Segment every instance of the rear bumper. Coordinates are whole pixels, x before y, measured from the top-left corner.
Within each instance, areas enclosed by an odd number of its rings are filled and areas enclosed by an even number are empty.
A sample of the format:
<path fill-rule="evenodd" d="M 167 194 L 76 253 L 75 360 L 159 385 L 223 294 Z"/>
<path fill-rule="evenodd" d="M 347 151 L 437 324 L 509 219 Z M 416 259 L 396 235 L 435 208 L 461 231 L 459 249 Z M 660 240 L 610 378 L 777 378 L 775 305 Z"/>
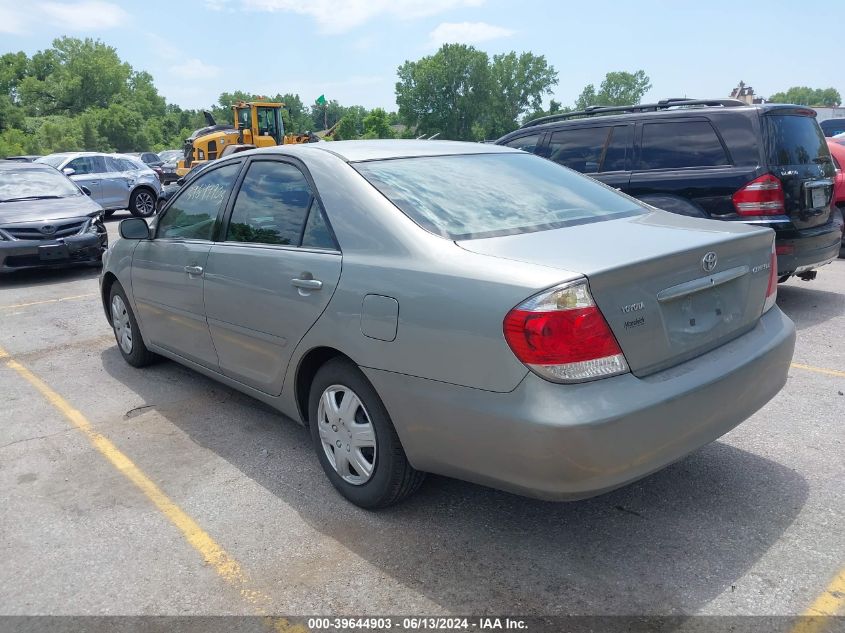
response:
<path fill-rule="evenodd" d="M 778 263 L 778 272 L 780 276 L 808 271 L 828 263 L 837 258 L 843 243 L 843 222 L 842 213 L 837 209 L 831 215 L 831 221 L 823 226 L 800 232 L 794 237 L 782 237 L 776 233 L 776 247 L 779 252 L 777 257 Z"/>
<path fill-rule="evenodd" d="M 91 234 L 69 236 L 62 240 L 67 247 L 66 256 L 58 259 L 44 259 L 41 254 L 40 247 L 47 246 L 58 246 L 61 242 L 57 240 L 46 240 L 32 241 L 28 240 L 0 241 L 0 273 L 30 268 L 57 267 L 96 261 L 100 259 L 108 244 L 106 234 Z"/>
<path fill-rule="evenodd" d="M 794 348 L 795 330 L 791 321 L 776 307 L 763 316 L 755 328 L 739 338 L 691 361 L 641 379 L 630 374 L 577 385 L 556 385 L 529 373 L 519 386 L 511 393 L 494 393 L 372 369 L 363 369 L 384 401 L 412 465 L 417 469 L 462 479 L 534 497 L 555 500 L 586 498 L 621 486 L 660 469 L 728 432 L 768 402 L 785 384 Z"/>

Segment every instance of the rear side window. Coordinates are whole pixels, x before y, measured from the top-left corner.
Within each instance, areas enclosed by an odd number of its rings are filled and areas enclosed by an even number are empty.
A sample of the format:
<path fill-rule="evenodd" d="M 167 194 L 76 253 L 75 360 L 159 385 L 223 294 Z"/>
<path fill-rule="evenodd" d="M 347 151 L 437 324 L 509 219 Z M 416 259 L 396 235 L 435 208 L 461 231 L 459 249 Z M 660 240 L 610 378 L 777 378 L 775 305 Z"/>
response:
<path fill-rule="evenodd" d="M 511 140 L 503 144 L 503 145 L 531 153 L 534 153 L 539 142 L 540 136 L 539 134 L 530 134 L 532 135 L 522 136 Z"/>
<path fill-rule="evenodd" d="M 829 152 L 825 138 L 815 118 L 810 116 L 790 115 L 767 115 L 762 117 L 766 131 L 766 139 L 767 157 L 770 165 L 778 166 L 820 164 L 828 161 Z"/>
<path fill-rule="evenodd" d="M 602 156 L 611 128 L 605 127 L 578 128 L 562 130 L 552 135 L 549 144 L 549 158 L 553 161 L 582 173 L 598 173 Z"/>
<path fill-rule="evenodd" d="M 428 231 L 452 240 L 471 239 L 525 233 L 634 215 L 645 212 L 642 206 L 612 189 L 537 156 L 515 153 L 477 154 L 425 157 L 363 162 L 353 165 L 365 178 L 412 220 Z"/>
<path fill-rule="evenodd" d="M 182 189 L 178 196 L 159 219 L 157 225 L 157 237 L 162 238 L 208 240 L 212 239 L 218 213 L 226 202 L 230 190 L 241 167 L 241 163 L 234 163 L 203 173 Z"/>
<path fill-rule="evenodd" d="M 293 165 L 274 161 L 259 161 L 251 164 L 242 184 L 233 208 L 227 234 L 226 241 L 282 245 L 299 245 L 313 197 L 310 186 L 301 171 Z"/>
<path fill-rule="evenodd" d="M 638 164 L 638 169 L 671 169 L 727 165 L 730 163 L 720 140 L 709 121 L 679 121 L 677 122 L 648 123 L 643 126 L 640 157 Z"/>

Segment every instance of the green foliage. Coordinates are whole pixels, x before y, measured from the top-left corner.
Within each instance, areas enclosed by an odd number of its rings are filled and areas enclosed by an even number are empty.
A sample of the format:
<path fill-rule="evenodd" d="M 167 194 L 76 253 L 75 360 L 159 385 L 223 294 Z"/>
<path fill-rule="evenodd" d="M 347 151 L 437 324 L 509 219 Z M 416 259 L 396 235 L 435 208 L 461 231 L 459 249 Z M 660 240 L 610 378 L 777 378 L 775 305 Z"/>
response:
<path fill-rule="evenodd" d="M 354 115 L 350 114 L 346 114 L 341 118 L 333 137 L 334 140 L 352 140 L 358 138 L 358 132 L 355 121 Z"/>
<path fill-rule="evenodd" d="M 816 89 L 800 86 L 790 88 L 786 91 L 776 93 L 770 96 L 769 102 L 812 106 L 835 107 L 841 105 L 841 97 L 839 92 L 835 88 Z"/>
<path fill-rule="evenodd" d="M 651 87 L 650 79 L 642 69 L 632 73 L 621 71 L 607 73 L 597 92 L 594 85 L 590 84 L 585 87 L 576 101 L 575 110 L 582 110 L 587 107 L 597 105 L 606 105 L 604 106 L 639 104 L 642 98 Z"/>
<path fill-rule="evenodd" d="M 433 55 L 425 57 L 415 62 L 407 61 L 399 67 L 396 88 L 399 117 L 419 134 L 431 135 L 440 132 L 440 138 L 463 140 L 478 140 L 497 137 L 517 127 L 519 119 L 530 109 L 539 110 L 544 95 L 550 94 L 558 79 L 557 73 L 544 57 L 528 53 L 518 54 L 514 52 L 494 56 L 491 60 L 485 53 L 470 46 L 459 44 L 445 44 Z"/>
<path fill-rule="evenodd" d="M 363 119 L 363 138 L 370 139 L 389 139 L 395 137 L 393 130 L 390 126 L 388 113 L 383 108 L 375 108 Z"/>

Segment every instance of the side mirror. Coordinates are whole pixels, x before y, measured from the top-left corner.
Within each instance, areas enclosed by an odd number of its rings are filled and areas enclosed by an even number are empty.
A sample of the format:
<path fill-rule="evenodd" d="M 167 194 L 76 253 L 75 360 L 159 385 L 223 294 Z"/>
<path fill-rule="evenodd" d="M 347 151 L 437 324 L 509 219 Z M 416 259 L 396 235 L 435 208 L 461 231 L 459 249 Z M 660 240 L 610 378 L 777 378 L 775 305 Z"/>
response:
<path fill-rule="evenodd" d="M 62 172 L 67 176 L 71 176 L 75 174 L 76 172 L 73 168 L 67 167 L 66 167 L 62 169 Z"/>
<path fill-rule="evenodd" d="M 133 240 L 145 240 L 150 239 L 150 230 L 145 220 L 140 218 L 129 218 L 121 221 L 119 227 L 119 233 L 121 238 Z"/>
<path fill-rule="evenodd" d="M 80 188 L 85 195 L 90 197 L 92 194 L 92 193 L 90 189 L 84 186 L 81 186 Z"/>

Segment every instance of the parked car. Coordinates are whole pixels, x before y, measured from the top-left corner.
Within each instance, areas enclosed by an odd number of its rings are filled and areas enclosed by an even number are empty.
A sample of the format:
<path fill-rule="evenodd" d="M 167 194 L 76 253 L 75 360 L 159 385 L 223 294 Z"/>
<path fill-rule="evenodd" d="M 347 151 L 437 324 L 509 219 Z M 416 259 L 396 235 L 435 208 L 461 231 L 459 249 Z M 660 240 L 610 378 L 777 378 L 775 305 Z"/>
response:
<path fill-rule="evenodd" d="M 548 499 L 585 498 L 646 476 L 727 432 L 771 399 L 785 383 L 794 347 L 795 327 L 775 304 L 777 289 L 772 230 L 763 227 L 685 217 L 655 209 L 552 162 L 505 147 L 442 141 L 346 141 L 269 147 L 217 160 L 191 178 L 149 226 L 138 218 L 121 222 L 121 238 L 109 249 L 101 281 L 102 302 L 124 360 L 137 368 L 163 355 L 248 394 L 310 426 L 315 451 L 331 483 L 353 503 L 379 508 L 408 496 L 428 471 Z"/>
<path fill-rule="evenodd" d="M 136 217 L 148 217 L 154 215 L 156 210 L 156 200 L 161 190 L 161 184 L 155 173 L 136 158 L 119 154 L 108 154 L 89 152 L 73 152 L 52 154 L 39 159 L 35 162 L 47 164 L 63 172 L 78 184 L 83 185 L 91 191 L 92 198 L 104 208 L 106 217 L 112 215 L 116 210 L 127 209 Z"/>
<path fill-rule="evenodd" d="M 184 150 L 165 150 L 157 154 L 162 161 L 161 170 L 162 168 L 161 179 L 163 185 L 167 185 L 176 181 L 179 177 L 176 171 L 178 161 L 184 158 Z"/>
<path fill-rule="evenodd" d="M 682 215 L 767 226 L 775 230 L 780 280 L 796 275 L 804 279 L 814 279 L 817 268 L 837 258 L 843 222 L 842 213 L 831 208 L 834 172 L 828 148 L 812 109 L 787 105 L 747 105 L 741 101 L 726 99 L 704 101 L 677 99 L 639 106 L 599 107 L 540 118 L 497 140 L 498 144 L 524 149 L 590 176 L 656 207 Z"/>
<path fill-rule="evenodd" d="M 107 233 L 102 221 L 103 211 L 100 205 L 93 201 L 84 189 L 53 168 L 36 163 L 0 161 L 0 273 L 28 268 L 86 263 L 99 263 L 108 245 Z"/>
<path fill-rule="evenodd" d="M 139 159 L 146 165 L 155 172 L 161 182 L 163 183 L 163 169 L 164 161 L 156 153 L 150 152 L 132 152 L 125 155 Z"/>
<path fill-rule="evenodd" d="M 833 119 L 828 119 L 824 121 L 821 121 L 820 126 L 825 136 L 830 137 L 840 134 L 845 133 L 845 118 L 837 118 Z"/>
<path fill-rule="evenodd" d="M 845 165 L 845 145 L 831 138 L 827 140 L 836 171 L 833 204 L 838 208 L 840 212 L 845 213 L 845 171 L 842 170 Z M 839 255 L 840 258 L 845 258 L 845 228 L 843 231 Z"/>

